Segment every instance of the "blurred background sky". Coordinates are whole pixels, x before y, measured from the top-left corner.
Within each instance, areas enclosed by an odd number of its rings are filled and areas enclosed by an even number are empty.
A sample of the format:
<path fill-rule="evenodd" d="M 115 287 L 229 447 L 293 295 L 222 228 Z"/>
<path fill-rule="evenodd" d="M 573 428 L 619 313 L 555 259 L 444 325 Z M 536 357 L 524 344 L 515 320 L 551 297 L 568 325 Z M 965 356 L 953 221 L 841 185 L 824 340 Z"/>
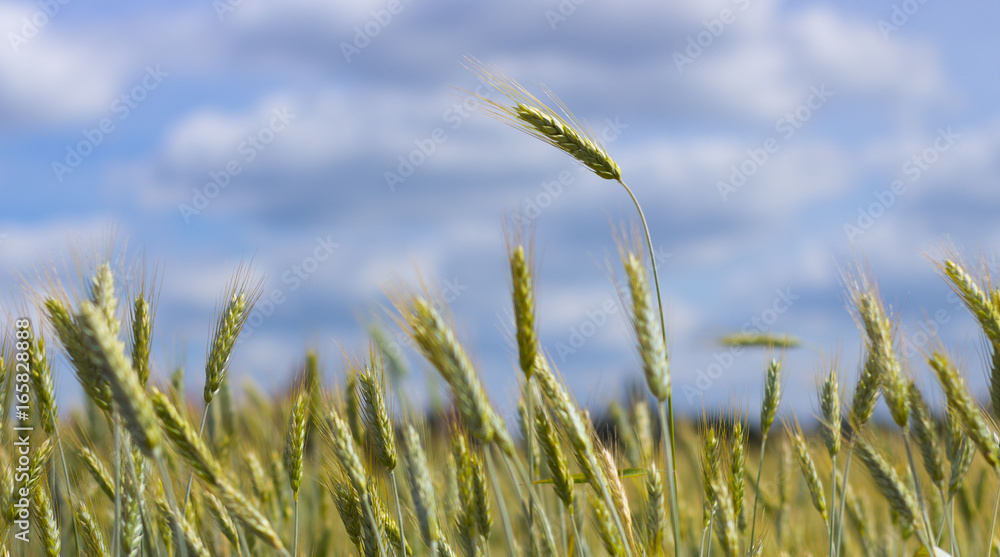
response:
<path fill-rule="evenodd" d="M 414 282 L 418 268 L 430 290 L 444 298 L 496 404 L 509 413 L 520 379 L 513 348 L 502 222 L 515 210 L 534 225 L 541 342 L 583 403 L 597 403 L 622 395 L 642 376 L 605 261 L 616 253 L 610 224 L 636 218 L 626 192 L 580 168 L 563 154 L 476 111 L 454 88 L 475 90 L 479 82 L 461 63 L 466 54 L 497 67 L 540 94 L 539 83 L 551 89 L 606 142 L 649 217 L 666 299 L 676 407 L 686 414 L 742 400 L 757 414 L 766 355 L 758 349 L 734 354 L 715 342 L 724 332 L 757 327 L 799 335 L 806 345 L 785 355 L 786 405 L 805 418 L 818 408 L 813 391 L 824 353 L 838 354 L 849 387 L 855 378 L 861 339 L 845 305 L 842 272 L 864 257 L 903 323 L 904 351 L 925 391 L 935 386 L 919 354 L 930 329 L 965 358 L 972 386 L 985 386 L 978 332 L 930 264 L 948 241 L 967 254 L 995 254 L 1000 240 L 998 70 L 1000 5 L 993 2 L 879 1 L 874 2 L 569 0 L 478 2 L 402 0 L 217 0 L 140 3 L 41 0 L 0 2 L 0 258 L 4 291 L 17 292 L 17 273 L 31 274 L 49 260 L 61 263 L 76 242 L 97 242 L 113 224 L 133 255 L 141 250 L 163 270 L 154 341 L 159 377 L 184 364 L 191 392 L 200 392 L 207 340 L 219 297 L 239 260 L 252 258 L 266 278 L 264 296 L 282 300 L 254 316 L 231 369 L 237 383 L 250 376 L 268 390 L 282 389 L 310 346 L 319 349 L 330 382 L 341 380 L 341 348 L 359 352 L 366 344 L 364 318 L 384 314 L 384 288 L 394 280 Z M 425 394 L 425 361 L 407 351 L 413 393 Z M 64 407 L 80 399 L 76 379 L 62 366 L 58 379 Z"/>

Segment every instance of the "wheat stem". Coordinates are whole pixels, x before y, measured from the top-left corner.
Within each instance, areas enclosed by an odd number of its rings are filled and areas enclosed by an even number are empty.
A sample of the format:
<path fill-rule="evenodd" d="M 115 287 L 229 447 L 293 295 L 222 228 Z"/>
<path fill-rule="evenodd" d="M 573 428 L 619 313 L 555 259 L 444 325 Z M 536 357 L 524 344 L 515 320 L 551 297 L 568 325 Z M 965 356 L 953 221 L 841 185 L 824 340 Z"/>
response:
<path fill-rule="evenodd" d="M 488 469 L 488 473 L 490 478 L 499 509 L 507 546 L 507 552 L 510 557 L 514 557 L 517 553 L 512 526 L 510 520 L 497 474 L 489 444 L 484 451 Z"/>
<path fill-rule="evenodd" d="M 991 523 L 990 535 L 987 540 L 987 543 L 989 548 L 987 557 L 991 557 L 998 510 L 1000 507 L 1000 480 L 998 480 L 997 490 L 995 494 L 995 499 Z"/>

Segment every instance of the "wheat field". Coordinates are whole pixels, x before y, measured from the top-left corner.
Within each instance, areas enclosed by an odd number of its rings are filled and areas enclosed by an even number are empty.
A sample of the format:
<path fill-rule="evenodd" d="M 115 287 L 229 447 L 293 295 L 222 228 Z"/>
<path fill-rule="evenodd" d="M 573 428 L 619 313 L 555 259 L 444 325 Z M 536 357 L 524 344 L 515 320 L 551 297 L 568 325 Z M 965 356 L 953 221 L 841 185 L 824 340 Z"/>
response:
<path fill-rule="evenodd" d="M 983 260 L 965 261 L 954 251 L 935 263 L 943 280 L 952 288 L 982 329 L 990 402 L 982 407 L 965 382 L 971 371 L 939 343 L 922 355 L 937 378 L 941 398 L 920 392 L 900 351 L 897 315 L 885 305 L 876 278 L 861 265 L 844 280 L 864 351 L 859 371 L 849 374 L 834 356 L 818 363 L 817 426 L 804 429 L 797 418 L 782 410 L 782 351 L 796 345 L 792 337 L 731 338 L 726 342 L 769 345 L 773 356 L 763 370 L 763 402 L 759 410 L 739 407 L 697 420 L 675 420 L 665 317 L 650 235 L 639 203 L 612 157 L 553 95 L 554 110 L 507 77 L 471 59 L 470 68 L 508 97 L 510 105 L 483 99 L 499 119 L 567 153 L 598 176 L 619 185 L 633 201 L 639 218 L 636 226 L 615 231 L 627 293 L 622 300 L 645 383 L 642 391 L 602 409 L 580 407 L 541 347 L 537 333 L 531 231 L 508 229 L 507 256 L 520 394 L 516 419 L 508 424 L 490 401 L 458 330 L 425 290 L 405 285 L 390 288 L 391 318 L 448 388 L 448 404 L 427 411 L 398 388 L 403 365 L 376 329 L 369 344 L 342 355 L 343 381 L 329 385 L 316 353 L 307 353 L 283 394 L 234 387 L 229 364 L 263 283 L 246 267 L 237 268 L 223 292 L 207 347 L 203 396 L 188 399 L 183 369 L 157 378 L 151 358 L 157 297 L 151 273 L 129 272 L 97 257 L 63 280 L 53 278 L 26 287 L 23 315 L 8 319 L 0 345 L 3 369 L 0 507 L 4 532 L 1 555 L 233 555 L 477 556 L 481 555 L 646 556 L 829 555 L 991 555 L 996 549 L 1000 400 L 1000 291 Z M 73 373 L 85 392 L 82 407 L 59 411 L 55 385 Z M 883 403 L 892 422 L 875 424 L 872 414 Z M 944 398 L 943 408 L 924 401 Z"/>

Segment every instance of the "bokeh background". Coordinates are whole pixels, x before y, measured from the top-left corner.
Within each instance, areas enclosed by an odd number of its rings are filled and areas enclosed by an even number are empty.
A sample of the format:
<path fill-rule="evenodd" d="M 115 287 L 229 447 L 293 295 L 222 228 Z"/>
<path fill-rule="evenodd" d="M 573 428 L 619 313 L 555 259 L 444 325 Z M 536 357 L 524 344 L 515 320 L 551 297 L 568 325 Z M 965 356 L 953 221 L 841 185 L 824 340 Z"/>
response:
<path fill-rule="evenodd" d="M 666 296 L 676 407 L 693 417 L 703 409 L 745 402 L 756 416 L 766 355 L 761 349 L 734 353 L 716 343 L 720 335 L 746 328 L 796 334 L 806 344 L 785 355 L 786 407 L 806 419 L 817 407 L 813 388 L 824 359 L 835 355 L 853 385 L 861 341 L 845 304 L 842 273 L 865 259 L 901 322 L 900 343 L 919 382 L 931 386 L 921 356 L 930 330 L 964 358 L 973 387 L 983 387 L 982 349 L 973 325 L 930 263 L 946 245 L 992 257 L 1000 243 L 998 71 L 1000 5 L 990 2 L 947 3 L 930 0 L 847 2 L 576 0 L 473 2 L 415 0 L 217 0 L 140 3 L 39 0 L 0 3 L 0 255 L 5 312 L 16 312 L 20 274 L 31 276 L 49 262 L 61 267 L 77 245 L 94 245 L 113 228 L 132 256 L 142 251 L 163 270 L 154 341 L 159 378 L 184 365 L 192 392 L 200 391 L 206 346 L 217 301 L 237 263 L 251 259 L 265 278 L 264 295 L 283 301 L 258 311 L 233 362 L 232 377 L 276 391 L 284 387 L 309 347 L 319 349 L 330 383 L 341 378 L 341 352 L 365 349 L 367 321 L 385 314 L 387 285 L 419 280 L 444 299 L 496 403 L 509 414 L 519 380 L 511 337 L 503 222 L 515 213 L 535 229 L 540 334 L 545 348 L 584 404 L 622 396 L 641 375 L 606 260 L 615 256 L 612 225 L 636 218 L 624 190 L 587 172 L 563 154 L 485 116 L 458 88 L 497 97 L 461 64 L 467 54 L 494 65 L 539 93 L 547 85 L 604 141 L 647 210 Z M 414 396 L 427 398 L 426 363 L 406 347 Z M 80 399 L 74 377 L 62 366 L 58 380 L 64 409 Z"/>

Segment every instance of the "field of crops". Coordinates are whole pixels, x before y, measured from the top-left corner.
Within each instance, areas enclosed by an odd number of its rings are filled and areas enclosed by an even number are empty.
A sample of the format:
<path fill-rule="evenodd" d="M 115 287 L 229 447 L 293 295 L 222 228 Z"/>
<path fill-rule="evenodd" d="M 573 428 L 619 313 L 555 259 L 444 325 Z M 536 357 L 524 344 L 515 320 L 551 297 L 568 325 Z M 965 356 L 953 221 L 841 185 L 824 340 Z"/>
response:
<path fill-rule="evenodd" d="M 38 320 L 11 317 L 0 344 L 5 411 L 0 436 L 3 555 L 366 555 L 539 555 L 640 557 L 650 555 L 990 555 L 996 548 L 998 441 L 995 422 L 1000 416 L 1000 292 L 985 261 L 963 261 L 956 253 L 936 263 L 944 279 L 980 324 L 990 385 L 989 405 L 983 409 L 964 381 L 971 371 L 939 344 L 922 355 L 935 373 L 946 407 L 929 407 L 900 355 L 894 309 L 885 306 L 875 278 L 861 264 L 845 281 L 864 347 L 860 370 L 844 370 L 833 356 L 818 364 L 818 428 L 805 433 L 795 417 L 776 422 L 782 400 L 781 350 L 793 337 L 736 338 L 732 342 L 770 345 L 774 357 L 764 370 L 763 404 L 693 421 L 673 419 L 671 370 L 656 266 L 643 213 L 614 160 L 566 111 L 556 112 L 508 78 L 470 61 L 482 78 L 507 95 L 511 105 L 483 99 L 498 117 L 569 154 L 600 177 L 621 184 L 640 213 L 636 227 L 616 230 L 627 315 L 646 385 L 630 399 L 597 409 L 580 407 L 543 351 L 535 326 L 534 270 L 529 232 L 512 225 L 508 233 L 509 284 L 521 392 L 516 423 L 506 423 L 491 402 L 451 320 L 426 291 L 399 283 L 390 290 L 391 317 L 447 387 L 447 404 L 427 412 L 398 389 L 403 365 L 376 330 L 369 346 L 350 348 L 341 361 L 347 381 L 329 385 L 314 353 L 304 355 L 301 370 L 281 395 L 234 391 L 229 366 L 244 324 L 260 293 L 261 283 L 246 266 L 235 270 L 224 292 L 208 347 L 202 397 L 187 400 L 184 370 L 176 370 L 170 379 L 151 377 L 156 287 L 140 262 L 112 265 L 98 255 L 69 275 L 26 286 L 23 315 L 40 315 Z M 74 374 L 86 393 L 83 408 L 59 411 L 54 385 Z M 871 416 L 881 402 L 894 422 L 878 428 Z"/>

